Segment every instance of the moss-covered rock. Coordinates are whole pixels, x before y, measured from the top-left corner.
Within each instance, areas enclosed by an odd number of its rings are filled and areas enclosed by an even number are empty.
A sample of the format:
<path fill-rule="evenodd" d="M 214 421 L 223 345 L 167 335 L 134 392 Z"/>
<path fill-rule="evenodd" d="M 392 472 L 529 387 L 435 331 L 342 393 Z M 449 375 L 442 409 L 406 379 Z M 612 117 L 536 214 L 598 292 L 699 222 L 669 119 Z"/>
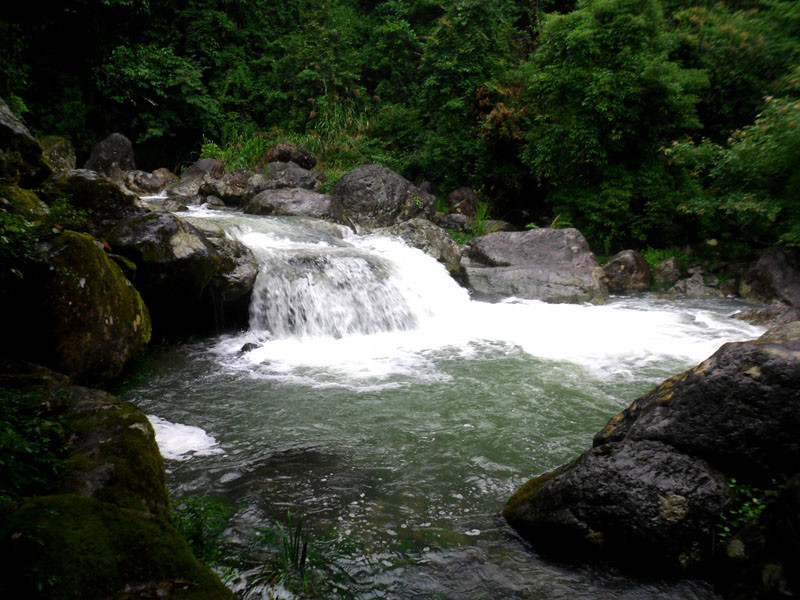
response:
<path fill-rule="evenodd" d="M 71 142 L 62 136 L 50 135 L 38 139 L 39 143 L 50 162 L 55 173 L 61 173 L 72 170 L 76 168 L 76 155 L 75 150 Z"/>
<path fill-rule="evenodd" d="M 126 363 L 141 353 L 150 339 L 151 329 L 149 313 L 139 294 L 116 263 L 110 260 L 95 240 L 87 234 L 65 231 L 48 242 L 47 251 L 50 267 L 43 266 L 38 278 L 42 283 L 40 295 L 29 300 L 37 306 L 36 314 L 30 315 L 38 321 L 30 326 L 41 334 L 38 343 L 35 336 L 30 346 L 31 358 L 68 375 L 76 382 L 96 385 L 101 384 L 119 375 Z"/>
<path fill-rule="evenodd" d="M 38 497 L 28 500 L 3 520 L 0 526 L 0 552 L 5 558 L 0 564 L 0 596 L 7 598 L 62 600 L 98 600 L 136 598 L 164 598 L 200 600 L 224 600 L 233 598 L 232 594 L 209 569 L 198 562 L 184 539 L 164 520 L 147 513 L 125 509 L 91 498 L 70 494 Z"/>
<path fill-rule="evenodd" d="M 41 221 L 48 215 L 49 211 L 47 206 L 34 192 L 15 186 L 10 186 L 0 185 L 0 208 L 22 215 L 34 223 Z"/>
<path fill-rule="evenodd" d="M 130 191 L 126 191 L 109 179 L 93 171 L 78 169 L 53 177 L 43 187 L 43 198 L 50 206 L 60 199 L 66 199 L 72 207 L 87 212 L 86 231 L 96 236 L 101 236 L 121 220 L 134 216 L 147 214 L 149 210 L 138 205 L 138 197 Z"/>

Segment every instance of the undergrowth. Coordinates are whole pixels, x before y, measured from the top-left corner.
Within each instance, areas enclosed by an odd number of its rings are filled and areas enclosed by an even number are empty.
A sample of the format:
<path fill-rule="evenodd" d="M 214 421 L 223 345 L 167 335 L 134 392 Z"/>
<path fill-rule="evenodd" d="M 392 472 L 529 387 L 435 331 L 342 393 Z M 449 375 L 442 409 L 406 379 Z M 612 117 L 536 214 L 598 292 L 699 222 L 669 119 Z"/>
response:
<path fill-rule="evenodd" d="M 764 489 L 738 482 L 735 478 L 730 478 L 729 485 L 733 493 L 733 500 L 729 506 L 720 516 L 720 520 L 717 526 L 718 536 L 722 541 L 729 538 L 761 515 L 769 502 L 779 495 L 782 486 L 773 478 L 771 487 Z"/>

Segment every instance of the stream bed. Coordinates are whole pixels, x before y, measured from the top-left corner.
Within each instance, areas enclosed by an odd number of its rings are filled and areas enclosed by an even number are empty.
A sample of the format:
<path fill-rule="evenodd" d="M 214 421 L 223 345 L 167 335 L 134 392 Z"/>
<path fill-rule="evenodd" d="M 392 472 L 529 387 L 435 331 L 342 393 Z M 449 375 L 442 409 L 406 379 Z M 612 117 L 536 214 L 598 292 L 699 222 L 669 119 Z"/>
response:
<path fill-rule="evenodd" d="M 208 497 L 223 500 L 235 513 L 226 537 L 243 543 L 261 525 L 285 520 L 287 511 L 302 517 L 309 532 L 347 540 L 348 555 L 341 557 L 362 590 L 358 597 L 396 599 L 716 599 L 710 585 L 699 581 L 642 580 L 604 566 L 575 566 L 541 559 L 499 516 L 506 500 L 526 479 L 567 462 L 591 445 L 592 437 L 610 417 L 660 381 L 705 359 L 726 341 L 757 338 L 764 330 L 728 317 L 746 305 L 728 299 L 674 301 L 655 297 L 613 298 L 606 306 L 554 305 L 515 299 L 494 303 L 472 301 L 436 261 L 394 239 L 378 236 L 354 237 L 308 220 L 199 213 L 195 216 L 213 219 L 253 249 L 263 267 L 254 292 L 249 331 L 156 348 L 121 388 L 120 396 L 139 405 L 154 421 L 173 498 Z M 269 598 L 276 590 L 262 589 L 256 597 Z"/>

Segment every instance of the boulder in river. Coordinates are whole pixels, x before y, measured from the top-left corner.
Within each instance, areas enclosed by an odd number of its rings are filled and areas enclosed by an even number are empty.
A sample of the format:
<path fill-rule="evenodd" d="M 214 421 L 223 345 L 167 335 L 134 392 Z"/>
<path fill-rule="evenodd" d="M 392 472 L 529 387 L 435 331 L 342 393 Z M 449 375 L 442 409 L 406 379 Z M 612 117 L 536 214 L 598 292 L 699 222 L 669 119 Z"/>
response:
<path fill-rule="evenodd" d="M 363 232 L 396 224 L 417 217 L 432 219 L 435 211 L 436 200 L 434 196 L 420 190 L 405 178 L 385 167 L 374 164 L 360 166 L 344 175 L 331 190 L 331 208 L 336 220 L 351 227 L 357 232 Z"/>
<path fill-rule="evenodd" d="M 213 179 L 203 182 L 199 189 L 200 194 L 206 196 L 214 196 L 223 201 L 226 205 L 237 206 L 241 205 L 249 196 L 248 188 L 252 177 L 252 173 L 246 169 L 241 169 L 224 174 L 220 179 Z"/>
<path fill-rule="evenodd" d="M 610 258 L 603 268 L 608 284 L 609 292 L 616 294 L 624 294 L 644 292 L 649 291 L 652 277 L 649 265 L 642 255 L 632 250 L 623 250 Z"/>
<path fill-rule="evenodd" d="M 154 328 L 160 332 L 196 331 L 204 327 L 202 315 L 206 306 L 203 300 L 204 291 L 222 265 L 222 259 L 214 247 L 194 226 L 172 213 L 151 213 L 122 221 L 108 234 L 107 240 L 112 250 L 134 262 L 138 268 L 135 283 L 152 314 Z"/>
<path fill-rule="evenodd" d="M 38 141 L 51 164 L 54 173 L 61 173 L 72 170 L 76 168 L 76 154 L 72 143 L 64 137 L 52 135 L 40 137 Z"/>
<path fill-rule="evenodd" d="M 659 262 L 655 267 L 653 271 L 653 279 L 658 286 L 669 286 L 673 285 L 679 281 L 682 275 L 682 272 L 677 257 L 670 257 Z"/>
<path fill-rule="evenodd" d="M 613 418 L 595 437 L 593 446 L 570 464 L 534 478 L 520 488 L 507 503 L 503 514 L 510 524 L 542 551 L 613 558 L 652 570 L 668 571 L 710 566 L 720 514 L 732 505 L 731 477 L 741 484 L 766 487 L 797 473 L 800 457 L 800 321 L 774 328 L 755 341 L 724 344 L 715 354 L 701 364 L 660 384 Z M 797 558 L 800 548 L 796 537 L 784 556 Z"/>
<path fill-rule="evenodd" d="M 670 290 L 671 293 L 692 298 L 712 298 L 721 297 L 724 295 L 719 289 L 706 285 L 703 275 L 701 271 L 697 271 L 688 278 L 678 281 Z"/>
<path fill-rule="evenodd" d="M 744 298 L 768 302 L 779 301 L 800 309 L 800 248 L 792 248 L 777 246 L 767 249 L 750 269 L 744 274 L 740 282 L 739 294 Z"/>
<path fill-rule="evenodd" d="M 282 189 L 268 189 L 261 192 L 251 199 L 244 207 L 244 213 L 263 215 L 286 216 L 304 216 L 322 219 L 331 219 L 331 201 L 330 196 L 306 189 L 300 188 L 284 188 Z"/>
<path fill-rule="evenodd" d="M 178 181 L 167 188 L 168 195 L 173 196 L 193 196 L 198 194 L 202 185 L 223 177 L 225 173 L 225 166 L 220 160 L 208 158 L 204 158 L 197 161 L 185 171 L 181 175 Z"/>
<path fill-rule="evenodd" d="M 459 246 L 444 229 L 426 219 L 415 218 L 378 231 L 401 237 L 409 245 L 419 249 L 431 256 L 444 265 L 452 276 L 459 277 L 461 272 L 460 258 L 461 259 Z"/>
<path fill-rule="evenodd" d="M 777 303 L 766 306 L 742 311 L 731 316 L 735 319 L 745 321 L 754 325 L 772 327 L 794 321 L 800 319 L 800 311 L 796 308 Z"/>
<path fill-rule="evenodd" d="M 304 169 L 311 169 L 315 166 L 317 161 L 309 151 L 293 142 L 284 141 L 271 148 L 267 151 L 266 158 L 268 162 L 292 162 L 298 165 Z"/>
<path fill-rule="evenodd" d="M 589 302 L 598 304 L 607 301 L 608 291 L 603 272 L 582 234 L 574 228 L 556 229 L 542 229 L 520 232 L 495 232 L 473 239 L 462 248 L 462 265 L 468 287 L 477 293 L 493 297 L 516 297 L 554 302 L 578 303 Z"/>

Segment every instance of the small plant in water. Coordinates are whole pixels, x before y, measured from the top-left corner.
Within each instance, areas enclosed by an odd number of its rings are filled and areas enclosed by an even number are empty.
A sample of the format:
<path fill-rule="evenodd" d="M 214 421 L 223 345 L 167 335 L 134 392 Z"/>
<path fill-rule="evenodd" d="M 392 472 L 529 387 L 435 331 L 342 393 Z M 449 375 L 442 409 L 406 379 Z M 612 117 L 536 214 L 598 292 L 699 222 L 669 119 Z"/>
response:
<path fill-rule="evenodd" d="M 343 563 L 346 549 L 346 544 L 340 540 L 321 537 L 313 537 L 307 530 L 301 517 L 293 518 L 291 513 L 287 512 L 286 524 L 275 522 L 273 529 L 264 530 L 259 543 L 270 553 L 267 561 L 255 576 L 247 583 L 250 590 L 259 585 L 274 588 L 282 588 L 301 598 L 357 598 L 359 586 Z"/>
<path fill-rule="evenodd" d="M 730 506 L 720 516 L 720 521 L 717 526 L 719 539 L 724 540 L 735 534 L 746 525 L 760 516 L 769 502 L 778 495 L 781 487 L 776 480 L 772 479 L 772 487 L 767 489 L 758 488 L 738 482 L 735 478 L 730 478 L 729 485 L 733 492 L 733 500 Z"/>

